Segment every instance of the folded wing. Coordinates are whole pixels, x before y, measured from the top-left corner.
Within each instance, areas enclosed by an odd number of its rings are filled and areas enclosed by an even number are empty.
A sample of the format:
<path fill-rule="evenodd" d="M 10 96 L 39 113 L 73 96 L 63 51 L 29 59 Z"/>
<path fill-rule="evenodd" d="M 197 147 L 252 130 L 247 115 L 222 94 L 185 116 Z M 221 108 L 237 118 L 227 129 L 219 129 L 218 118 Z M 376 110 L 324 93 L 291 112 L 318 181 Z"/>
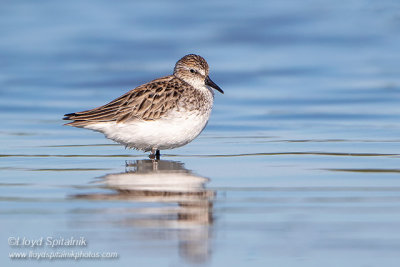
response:
<path fill-rule="evenodd" d="M 184 86 L 181 80 L 173 76 L 166 76 L 168 77 L 161 78 L 140 86 L 130 91 L 118 98 L 105 105 L 89 110 L 80 112 L 65 114 L 64 120 L 72 120 L 74 121 L 64 125 L 68 125 L 78 127 L 83 127 L 89 124 L 95 123 L 116 121 L 117 122 L 126 122 L 130 120 L 155 120 L 160 118 L 166 113 L 177 106 L 178 99 L 181 97 L 183 91 L 181 88 Z"/>

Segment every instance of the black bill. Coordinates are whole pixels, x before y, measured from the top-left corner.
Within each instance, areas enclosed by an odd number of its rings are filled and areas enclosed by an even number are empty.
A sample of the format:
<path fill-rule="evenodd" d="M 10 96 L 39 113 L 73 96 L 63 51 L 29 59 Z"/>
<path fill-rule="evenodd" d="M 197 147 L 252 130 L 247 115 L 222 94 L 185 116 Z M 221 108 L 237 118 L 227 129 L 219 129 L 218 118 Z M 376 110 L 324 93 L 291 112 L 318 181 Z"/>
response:
<path fill-rule="evenodd" d="M 215 89 L 221 93 L 224 94 L 224 91 L 216 84 L 208 77 L 210 76 L 207 76 L 205 80 L 205 83 L 206 85 L 211 87 Z"/>

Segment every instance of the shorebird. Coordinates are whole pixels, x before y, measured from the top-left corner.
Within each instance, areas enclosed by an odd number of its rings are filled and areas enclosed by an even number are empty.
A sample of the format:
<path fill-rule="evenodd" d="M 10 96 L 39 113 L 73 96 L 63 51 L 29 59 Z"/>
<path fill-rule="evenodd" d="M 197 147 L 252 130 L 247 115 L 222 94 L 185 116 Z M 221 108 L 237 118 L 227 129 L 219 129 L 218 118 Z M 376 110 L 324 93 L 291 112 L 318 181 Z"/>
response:
<path fill-rule="evenodd" d="M 209 67 L 205 59 L 199 55 L 189 54 L 177 61 L 172 75 L 159 78 L 139 86 L 105 105 L 93 109 L 80 112 L 65 114 L 64 120 L 74 120 L 64 125 L 89 129 L 103 133 L 106 137 L 127 147 L 145 151 L 151 151 L 150 158 L 160 159 L 160 150 L 177 148 L 187 144 L 196 138 L 206 126 L 212 110 L 214 98 L 214 89 L 224 94 L 222 89 L 209 78 Z"/>

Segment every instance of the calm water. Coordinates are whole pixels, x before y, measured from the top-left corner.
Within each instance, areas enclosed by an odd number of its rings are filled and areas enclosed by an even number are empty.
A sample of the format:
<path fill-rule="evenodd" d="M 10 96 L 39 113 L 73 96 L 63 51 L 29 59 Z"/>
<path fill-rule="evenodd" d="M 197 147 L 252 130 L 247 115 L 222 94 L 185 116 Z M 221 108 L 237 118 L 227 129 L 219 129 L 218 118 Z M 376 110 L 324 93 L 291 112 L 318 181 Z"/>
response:
<path fill-rule="evenodd" d="M 396 1 L 359 1 L 284 1 L 220 2 L 148 1 L 144 2 L 122 1 L 3 1 L 0 5 L 0 115 L 0 234 L 0 266 L 69 266 L 77 263 L 70 259 L 40 260 L 9 260 L 9 252 L 58 252 L 75 250 L 86 252 L 118 252 L 119 259 L 82 259 L 78 263 L 83 266 L 188 266 L 400 266 L 400 3 Z M 185 147 L 164 152 L 161 162 L 152 163 L 144 153 L 128 150 L 107 140 L 99 133 L 63 126 L 62 115 L 104 104 L 132 88 L 157 77 L 170 74 L 176 60 L 188 53 L 198 53 L 207 59 L 211 67 L 211 78 L 225 91 L 225 95 L 216 94 L 215 108 L 208 126 L 199 138 Z M 36 239 L 43 237 L 66 238 L 85 237 L 88 243 L 86 247 L 35 248 L 8 246 L 9 237 Z"/>

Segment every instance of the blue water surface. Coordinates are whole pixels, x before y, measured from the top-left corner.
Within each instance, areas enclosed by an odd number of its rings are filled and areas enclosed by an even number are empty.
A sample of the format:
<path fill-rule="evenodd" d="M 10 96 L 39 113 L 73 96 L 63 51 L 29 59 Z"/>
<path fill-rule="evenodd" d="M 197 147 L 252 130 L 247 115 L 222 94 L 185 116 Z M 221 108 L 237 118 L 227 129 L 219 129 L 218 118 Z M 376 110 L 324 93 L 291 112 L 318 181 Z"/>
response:
<path fill-rule="evenodd" d="M 399 266 L 400 231 L 400 3 L 396 1 L 320 1 L 135 1 L 26 1 L 0 2 L 0 183 L 0 266 L 69 266 L 73 264 L 86 266 L 253 266 Z M 143 83 L 171 73 L 176 60 L 189 53 L 201 54 L 210 64 L 210 77 L 225 91 L 225 95 L 216 94 L 213 114 L 206 129 L 195 141 L 181 148 L 163 151 L 162 160 L 154 165 L 145 153 L 129 150 L 106 139 L 99 133 L 63 126 L 63 114 L 100 106 Z M 37 247 L 33 248 L 9 244 L 10 237 L 31 239 L 85 237 L 88 246 Z M 10 259 L 11 253 L 72 253 L 116 252 L 119 257 L 98 259 Z"/>

